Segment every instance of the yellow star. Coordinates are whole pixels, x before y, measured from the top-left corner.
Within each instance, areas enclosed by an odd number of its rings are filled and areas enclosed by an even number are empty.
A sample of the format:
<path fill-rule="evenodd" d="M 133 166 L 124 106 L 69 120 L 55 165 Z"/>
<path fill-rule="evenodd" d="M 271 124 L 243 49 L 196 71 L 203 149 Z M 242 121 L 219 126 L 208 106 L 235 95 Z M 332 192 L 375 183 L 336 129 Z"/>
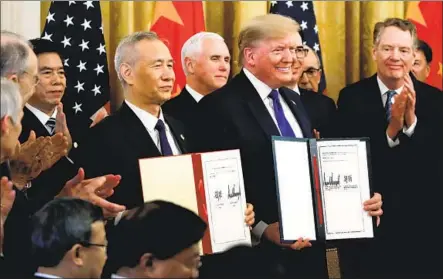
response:
<path fill-rule="evenodd" d="M 406 18 L 409 19 L 413 20 L 418 23 L 426 27 L 427 26 L 424 18 L 419 6 L 420 1 L 410 1 L 412 2 L 408 2 Z"/>
<path fill-rule="evenodd" d="M 163 16 L 165 18 L 177 23 L 181 25 L 184 25 L 182 20 L 175 7 L 172 1 L 156 1 L 155 6 L 153 23 L 151 24 L 153 25 L 156 23 L 159 18 Z"/>
<path fill-rule="evenodd" d="M 440 61 L 439 64 L 439 70 L 437 74 L 441 76 L 443 75 L 442 63 Z"/>

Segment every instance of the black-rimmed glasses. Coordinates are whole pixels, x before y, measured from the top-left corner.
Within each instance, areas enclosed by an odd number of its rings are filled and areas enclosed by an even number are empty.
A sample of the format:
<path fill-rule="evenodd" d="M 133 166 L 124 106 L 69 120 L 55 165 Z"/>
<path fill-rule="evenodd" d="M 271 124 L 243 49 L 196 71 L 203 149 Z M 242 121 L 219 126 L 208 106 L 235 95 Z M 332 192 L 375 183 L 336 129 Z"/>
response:
<path fill-rule="evenodd" d="M 303 71 L 302 75 L 305 74 L 309 77 L 310 77 L 310 78 L 315 76 L 322 70 L 319 68 L 315 68 L 311 67 L 311 68 L 306 69 L 308 70 Z"/>

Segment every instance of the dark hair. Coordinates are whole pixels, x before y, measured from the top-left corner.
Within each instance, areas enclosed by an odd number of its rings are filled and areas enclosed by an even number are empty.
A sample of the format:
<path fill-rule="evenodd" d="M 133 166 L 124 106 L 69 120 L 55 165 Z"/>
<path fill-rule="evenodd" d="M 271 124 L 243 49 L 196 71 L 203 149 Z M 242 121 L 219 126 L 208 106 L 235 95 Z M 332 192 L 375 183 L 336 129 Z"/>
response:
<path fill-rule="evenodd" d="M 61 51 L 58 44 L 56 44 L 48 40 L 39 38 L 38 38 L 28 41 L 32 44 L 34 53 L 38 56 L 38 55 L 46 53 L 55 53 L 59 56 L 62 61 L 64 59 L 63 58 L 61 54 Z"/>
<path fill-rule="evenodd" d="M 422 40 L 418 40 L 417 45 L 417 49 L 418 51 L 422 51 L 425 57 L 427 63 L 429 64 L 432 62 L 433 56 L 432 49 L 426 42 Z"/>
<path fill-rule="evenodd" d="M 173 256 L 197 243 L 202 239 L 207 226 L 205 222 L 197 215 L 194 212 L 172 203 L 163 201 L 152 201 L 131 210 L 120 221 L 116 226 L 108 229 L 108 259 L 106 272 L 114 272 L 123 267 L 133 267 L 137 265 L 142 255 L 146 253 L 152 253 L 156 259 L 165 260 Z"/>
<path fill-rule="evenodd" d="M 32 216 L 32 253 L 36 265 L 44 267 L 53 267 L 58 265 L 65 255 L 75 244 L 88 243 L 91 237 L 91 225 L 95 222 L 104 220 L 102 209 L 84 200 L 73 198 L 59 198 L 51 201 Z"/>

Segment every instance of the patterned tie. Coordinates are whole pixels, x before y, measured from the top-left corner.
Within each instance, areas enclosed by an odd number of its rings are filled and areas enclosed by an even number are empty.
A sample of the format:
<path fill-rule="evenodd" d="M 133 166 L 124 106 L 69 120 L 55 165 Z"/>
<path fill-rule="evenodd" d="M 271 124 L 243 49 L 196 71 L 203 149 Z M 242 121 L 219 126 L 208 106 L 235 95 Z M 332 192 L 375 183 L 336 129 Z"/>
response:
<path fill-rule="evenodd" d="M 161 152 L 163 156 L 166 156 L 173 155 L 173 153 L 170 145 L 167 139 L 166 132 L 166 128 L 164 122 L 160 119 L 159 119 L 155 127 L 155 128 L 159 133 L 160 142 Z"/>
<path fill-rule="evenodd" d="M 392 90 L 390 90 L 386 92 L 387 97 L 385 105 L 386 114 L 386 118 L 388 122 L 390 122 L 391 116 L 392 101 L 394 96 L 396 93 L 396 91 Z"/>
<path fill-rule="evenodd" d="M 278 91 L 274 88 L 269 95 L 273 102 L 273 107 L 278 126 L 282 136 L 291 137 L 295 137 L 295 134 L 285 116 L 283 110 L 281 103 L 280 103 Z"/>
<path fill-rule="evenodd" d="M 46 123 L 45 126 L 50 129 L 49 130 L 50 135 L 53 135 L 54 133 L 55 128 L 56 124 L 56 119 L 51 117 Z"/>

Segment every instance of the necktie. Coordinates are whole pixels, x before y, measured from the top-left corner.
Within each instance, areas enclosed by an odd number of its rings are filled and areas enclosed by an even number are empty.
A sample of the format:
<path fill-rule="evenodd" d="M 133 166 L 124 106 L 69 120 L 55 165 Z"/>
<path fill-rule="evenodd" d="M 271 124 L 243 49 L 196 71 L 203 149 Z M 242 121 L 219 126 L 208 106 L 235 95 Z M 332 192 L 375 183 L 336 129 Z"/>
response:
<path fill-rule="evenodd" d="M 282 136 L 291 137 L 295 137 L 295 134 L 285 116 L 283 110 L 282 106 L 279 99 L 278 91 L 274 88 L 269 95 L 273 102 L 273 107 L 278 126 Z"/>
<path fill-rule="evenodd" d="M 166 128 L 164 122 L 160 119 L 159 119 L 155 127 L 155 128 L 159 133 L 160 142 L 161 152 L 163 156 L 173 155 L 172 149 L 171 148 L 167 139 L 166 132 Z"/>
<path fill-rule="evenodd" d="M 45 126 L 50 129 L 49 130 L 50 134 L 53 135 L 55 129 L 56 123 L 56 119 L 51 117 L 46 123 Z"/>
<path fill-rule="evenodd" d="M 396 91 L 392 90 L 390 90 L 386 92 L 387 98 L 385 105 L 386 114 L 386 118 L 388 122 L 390 121 L 391 117 L 392 100 L 394 95 L 396 94 Z"/>

